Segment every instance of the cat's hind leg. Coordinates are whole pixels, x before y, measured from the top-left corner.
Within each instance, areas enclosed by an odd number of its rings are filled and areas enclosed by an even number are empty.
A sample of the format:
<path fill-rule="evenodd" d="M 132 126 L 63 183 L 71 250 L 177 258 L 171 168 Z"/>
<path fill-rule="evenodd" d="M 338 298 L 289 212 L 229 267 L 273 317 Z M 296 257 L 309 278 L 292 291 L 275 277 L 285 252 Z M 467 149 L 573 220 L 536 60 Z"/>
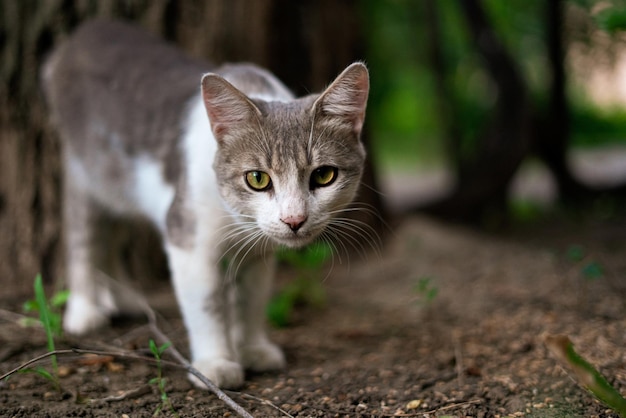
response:
<path fill-rule="evenodd" d="M 107 294 L 101 290 L 93 278 L 92 264 L 92 255 L 94 211 L 93 203 L 87 194 L 77 186 L 70 173 L 67 173 L 64 185 L 64 222 L 66 246 L 66 267 L 67 283 L 70 293 L 64 316 L 63 325 L 66 332 L 73 334 L 84 334 L 108 323 L 110 310 L 105 307 L 112 304 L 111 300 L 107 301 Z"/>

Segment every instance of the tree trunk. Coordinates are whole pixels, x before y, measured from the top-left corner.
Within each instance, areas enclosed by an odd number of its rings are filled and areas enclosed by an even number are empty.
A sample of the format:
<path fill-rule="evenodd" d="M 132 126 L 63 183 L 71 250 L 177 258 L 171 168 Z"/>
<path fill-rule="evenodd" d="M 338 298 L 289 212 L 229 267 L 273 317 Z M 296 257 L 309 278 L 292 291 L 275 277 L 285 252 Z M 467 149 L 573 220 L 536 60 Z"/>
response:
<path fill-rule="evenodd" d="M 47 123 L 45 107 L 38 86 L 38 71 L 47 53 L 83 20 L 98 16 L 131 20 L 179 45 L 193 55 L 216 63 L 242 61 L 255 62 L 271 70 L 298 94 L 321 89 L 351 62 L 363 56 L 355 0 L 290 1 L 286 0 L 209 0 L 202 2 L 161 0 L 129 2 L 125 1 L 41 0 L 32 2 L 5 0 L 0 3 L 0 193 L 0 277 L 4 285 L 0 289 L 0 297 L 31 294 L 32 280 L 39 271 L 47 282 L 63 277 L 61 228 L 60 147 L 58 139 Z M 156 235 L 144 226 L 129 233 L 127 224 L 115 227 L 117 254 L 132 277 L 148 278 L 167 275 L 163 255 L 154 255 Z M 369 164 L 364 183 L 370 186 L 360 194 L 364 203 L 381 208 L 380 199 L 372 190 L 376 188 L 372 169 Z"/>
<path fill-rule="evenodd" d="M 563 43 L 564 5 L 563 0 L 551 0 L 546 3 L 546 14 L 545 25 L 547 29 L 547 46 L 549 67 L 552 77 L 549 89 L 549 105 L 546 114 L 536 117 L 535 130 L 535 152 L 546 164 L 556 179 L 560 198 L 566 201 L 574 201 L 590 196 L 591 191 L 577 180 L 572 174 L 567 163 L 567 155 L 570 133 L 570 117 L 566 91 L 565 50 Z"/>
<path fill-rule="evenodd" d="M 424 13 L 427 37 L 428 63 L 435 81 L 436 103 L 438 110 L 439 121 L 443 132 L 446 152 L 452 167 L 454 177 L 459 178 L 461 174 L 462 158 L 461 146 L 462 142 L 462 133 L 457 122 L 459 116 L 452 101 L 453 93 L 448 79 L 450 74 L 449 67 L 446 63 L 442 47 L 440 17 L 436 0 L 426 0 L 422 2 Z M 415 24 L 420 24 L 419 19 L 416 15 Z"/>
<path fill-rule="evenodd" d="M 425 208 L 418 208 L 442 217 L 469 222 L 483 222 L 494 216 L 499 217 L 504 216 L 508 186 L 519 165 L 528 152 L 529 146 L 530 109 L 526 84 L 515 63 L 495 34 L 479 0 L 458 0 L 467 24 L 471 39 L 483 61 L 485 67 L 497 90 L 497 99 L 492 117 L 471 158 L 457 159 L 457 175 L 455 188 L 450 196 Z"/>

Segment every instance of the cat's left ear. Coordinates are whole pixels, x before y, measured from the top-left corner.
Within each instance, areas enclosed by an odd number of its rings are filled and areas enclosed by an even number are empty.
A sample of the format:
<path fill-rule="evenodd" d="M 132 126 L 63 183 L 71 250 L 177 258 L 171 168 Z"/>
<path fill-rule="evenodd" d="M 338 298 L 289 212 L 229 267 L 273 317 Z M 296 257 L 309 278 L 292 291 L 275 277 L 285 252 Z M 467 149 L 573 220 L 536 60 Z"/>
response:
<path fill-rule="evenodd" d="M 230 83 L 220 76 L 216 74 L 209 73 L 204 75 L 201 81 L 203 102 L 208 115 L 213 133 L 218 142 L 222 142 L 228 135 L 232 135 L 236 129 L 253 120 L 260 115 L 259 109 L 250 101 L 248 97 Z"/>
<path fill-rule="evenodd" d="M 337 118 L 340 122 L 348 124 L 356 135 L 360 135 L 364 123 L 367 100 L 369 92 L 369 73 L 364 63 L 356 62 L 347 67 L 320 96 L 316 101 L 313 107 L 313 111 L 318 111 L 325 115 Z"/>

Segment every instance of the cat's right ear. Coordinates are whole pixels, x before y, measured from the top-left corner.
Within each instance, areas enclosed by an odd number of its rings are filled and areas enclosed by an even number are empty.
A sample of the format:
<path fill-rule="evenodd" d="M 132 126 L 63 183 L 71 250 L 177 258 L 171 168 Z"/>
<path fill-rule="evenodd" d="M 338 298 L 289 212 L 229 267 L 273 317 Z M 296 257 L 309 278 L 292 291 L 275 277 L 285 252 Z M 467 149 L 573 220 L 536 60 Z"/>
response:
<path fill-rule="evenodd" d="M 247 97 L 230 83 L 220 76 L 216 74 L 209 73 L 204 75 L 201 81 L 203 102 L 210 122 L 213 133 L 218 142 L 221 142 L 236 129 L 246 123 L 248 123 L 260 116 L 260 111 Z"/>
<path fill-rule="evenodd" d="M 357 136 L 359 136 L 363 126 L 369 90 L 369 74 L 365 65 L 360 62 L 356 62 L 347 67 L 323 93 L 319 97 L 312 108 L 320 112 L 324 115 L 334 118 L 350 127 Z"/>

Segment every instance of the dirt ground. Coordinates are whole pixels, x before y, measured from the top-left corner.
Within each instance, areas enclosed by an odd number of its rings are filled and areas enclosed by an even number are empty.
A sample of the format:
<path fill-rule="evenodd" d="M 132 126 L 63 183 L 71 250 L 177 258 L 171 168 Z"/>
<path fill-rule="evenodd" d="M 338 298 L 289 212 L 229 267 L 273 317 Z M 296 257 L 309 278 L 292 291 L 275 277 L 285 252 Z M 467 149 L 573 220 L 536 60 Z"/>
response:
<path fill-rule="evenodd" d="M 228 392 L 234 400 L 255 416 L 381 417 L 385 416 L 450 417 L 614 417 L 618 416 L 578 386 L 549 354 L 542 340 L 545 334 L 567 334 L 583 356 L 595 365 L 622 394 L 626 394 L 626 219 L 607 221 L 578 219 L 574 216 L 556 217 L 492 235 L 415 216 L 401 221 L 378 256 L 335 263 L 324 283 L 328 301 L 323 308 L 298 307 L 292 325 L 272 331 L 272 336 L 285 350 L 289 368 L 282 373 L 250 375 L 240 392 Z M 0 417 L 151 417 L 160 407 L 160 394 L 150 381 L 158 371 L 148 360 L 93 358 L 83 355 L 60 356 L 60 392 L 36 373 L 18 374 L 0 384 Z M 232 416 L 236 415 L 212 394 L 193 388 L 182 370 L 167 366 L 162 370 L 167 381 L 165 390 L 178 416 Z M 6 317 L 0 321 L 0 374 L 47 351 L 42 330 L 23 327 Z M 60 340 L 57 348 L 114 349 L 134 350 L 150 358 L 146 350 L 151 334 L 141 320 L 120 323 L 87 338 Z M 186 340 L 174 299 L 167 284 L 148 292 L 152 305 L 167 320 L 164 329 L 185 354 Z M 0 307 L 20 312 L 21 301 L 3 300 Z M 170 409 L 160 415 L 175 416 Z"/>

